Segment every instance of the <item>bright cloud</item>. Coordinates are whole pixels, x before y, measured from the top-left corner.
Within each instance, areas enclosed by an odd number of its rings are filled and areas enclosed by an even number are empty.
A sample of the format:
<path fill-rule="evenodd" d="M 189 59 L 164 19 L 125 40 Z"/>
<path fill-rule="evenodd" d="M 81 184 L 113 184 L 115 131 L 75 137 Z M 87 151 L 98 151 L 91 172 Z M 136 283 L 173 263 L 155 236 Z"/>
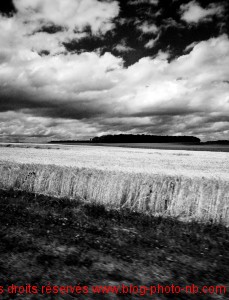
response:
<path fill-rule="evenodd" d="M 141 31 L 144 34 L 153 34 L 151 33 L 156 34 L 159 30 L 159 28 L 154 24 L 150 24 L 147 22 L 145 22 L 139 25 L 137 25 L 137 29 Z"/>
<path fill-rule="evenodd" d="M 14 53 L 18 56 L 20 51 L 27 53 L 33 51 L 39 52 L 43 50 L 47 51 L 52 55 L 61 53 L 65 51 L 64 43 L 74 40 L 79 40 L 89 34 L 83 30 L 88 26 L 91 28 L 92 34 L 101 35 L 114 28 L 113 19 L 119 14 L 119 7 L 117 1 L 107 2 L 102 2 L 95 0 L 51 0 L 36 0 L 32 1 L 24 0 L 13 0 L 18 12 L 11 17 L 5 17 L 0 14 L 0 30 L 1 52 Z M 52 29 L 54 33 L 50 34 L 48 30 Z M 30 53 L 28 57 L 35 55 Z"/>
<path fill-rule="evenodd" d="M 224 10 L 223 6 L 214 4 L 210 4 L 207 8 L 202 8 L 199 3 L 194 0 L 186 4 L 182 5 L 181 6 L 181 18 L 188 23 L 197 23 L 205 21 L 211 21 L 213 16 L 221 16 Z"/>
<path fill-rule="evenodd" d="M 58 0 L 32 0 L 34 1 L 26 0 L 14 0 L 15 7 L 18 11 L 18 16 L 29 22 L 33 22 L 37 25 L 49 22 L 65 27 L 72 30 L 83 30 L 86 26 L 90 26 L 93 33 L 101 32 L 103 33 L 109 30 L 113 27 L 112 19 L 118 15 L 119 11 L 119 7 L 116 1 L 107 2 L 103 2 L 96 0 L 64 0 L 66 1 Z"/>

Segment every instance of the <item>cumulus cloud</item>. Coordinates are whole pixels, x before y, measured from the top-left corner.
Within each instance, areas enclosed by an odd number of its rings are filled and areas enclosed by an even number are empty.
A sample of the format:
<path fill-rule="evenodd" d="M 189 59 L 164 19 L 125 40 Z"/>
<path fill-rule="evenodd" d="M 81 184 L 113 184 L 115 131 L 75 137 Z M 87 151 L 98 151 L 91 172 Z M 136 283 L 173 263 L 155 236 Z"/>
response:
<path fill-rule="evenodd" d="M 64 40 L 80 39 L 89 33 L 84 30 L 87 25 L 91 26 L 92 34 L 101 34 L 113 26 L 112 19 L 118 12 L 117 1 L 66 1 L 75 14 L 79 13 L 77 3 L 83 5 L 82 11 L 90 2 L 94 7 L 94 11 L 89 9 L 90 14 L 97 15 L 98 9 L 102 9 L 101 19 L 87 15 L 88 21 L 71 17 L 71 13 L 66 7 L 63 17 L 59 12 L 63 1 L 57 1 L 59 8 L 53 7 L 53 2 L 41 0 L 31 1 L 15 0 L 17 13 L 10 17 L 0 15 L 0 127 L 0 137 L 24 135 L 29 138 L 42 136 L 46 139 L 91 137 L 99 133 L 117 133 L 121 132 L 140 133 L 145 132 L 159 134 L 194 134 L 207 136 L 212 134 L 216 137 L 221 133 L 228 134 L 229 114 L 229 40 L 227 34 L 204 41 L 192 43 L 187 47 L 188 53 L 170 61 L 168 53 L 160 51 L 153 57 L 144 57 L 132 65 L 125 67 L 124 60 L 109 52 L 102 53 L 96 52 L 68 53 L 63 45 Z M 132 51 L 124 39 L 112 49 L 121 52 Z M 148 41 L 146 48 L 152 48 L 159 37 Z M 143 23 L 145 32 L 156 30 L 148 27 L 148 23 Z"/>
<path fill-rule="evenodd" d="M 180 132 L 198 132 L 190 126 L 191 119 L 184 117 L 195 114 L 195 117 L 204 113 L 210 116 L 215 113 L 219 116 L 229 116 L 229 86 L 228 82 L 229 72 L 227 67 L 229 63 L 229 41 L 227 35 L 194 44 L 190 53 L 169 62 L 167 53 L 160 52 L 154 58 L 146 57 L 141 59 L 133 65 L 124 69 L 122 59 L 107 53 L 101 56 L 95 53 L 85 53 L 70 55 L 60 55 L 56 57 L 45 56 L 41 57 L 37 54 L 31 54 L 30 58 L 19 55 L 3 61 L 0 71 L 1 95 L 2 100 L 0 104 L 1 111 L 18 110 L 26 114 L 44 118 L 63 118 L 63 120 L 79 120 L 91 128 L 96 128 L 98 132 L 126 129 L 133 133 L 130 124 L 137 124 L 134 132 L 154 130 L 159 123 L 174 124 L 178 122 L 173 128 Z M 229 118 L 223 123 L 216 125 L 206 124 L 206 130 L 225 130 Z M 159 129 L 169 133 L 172 128 L 162 124 Z M 140 117 L 145 118 L 141 122 Z"/>
<path fill-rule="evenodd" d="M 165 54 L 162 53 L 153 59 L 147 58 L 143 58 L 135 65 L 129 68 L 130 72 L 137 73 L 139 78 L 140 74 L 144 74 L 145 86 L 138 86 L 135 84 L 129 84 L 136 87 L 136 91 L 132 97 L 133 110 L 149 113 L 171 113 L 173 114 L 178 113 L 199 112 L 203 111 L 208 112 L 224 111 L 229 109 L 229 85 L 226 81 L 229 75 L 227 66 L 229 62 L 229 41 L 227 36 L 224 35 L 220 37 L 201 42 L 195 45 L 190 53 L 182 56 L 174 60 L 169 63 Z"/>
<path fill-rule="evenodd" d="M 83 30 L 85 26 L 90 26 L 93 33 L 97 33 L 99 31 L 104 33 L 105 32 L 113 27 L 112 21 L 111 20 L 118 15 L 119 11 L 119 7 L 117 1 L 103 2 L 95 0 L 51 0 L 53 1 L 45 0 L 14 0 L 14 4 L 18 12 L 19 18 L 20 16 L 28 22 L 35 23 L 38 27 L 38 24 L 45 24 L 48 22 L 74 30 L 74 29 Z"/>
<path fill-rule="evenodd" d="M 114 28 L 113 18 L 117 16 L 119 12 L 119 6 L 116 1 L 104 2 L 96 0 L 68 0 L 64 1 L 58 0 L 36 0 L 32 1 L 24 0 L 14 0 L 14 4 L 18 12 L 9 18 L 0 14 L 0 30 L 1 52 L 12 52 L 11 58 L 14 52 L 18 56 L 20 52 L 30 52 L 27 57 L 33 56 L 32 51 L 39 52 L 45 50 L 47 54 L 55 55 L 66 51 L 63 43 L 69 42 L 73 40 L 79 40 L 88 36 L 87 28 L 90 28 L 91 34 L 98 35 L 102 35 Z"/>
<path fill-rule="evenodd" d="M 95 98 L 104 94 L 115 85 L 115 81 L 111 80 L 111 73 L 122 66 L 122 59 L 115 57 L 109 53 L 106 53 L 102 56 L 93 52 L 88 52 L 79 54 L 51 56 L 42 57 L 35 53 L 30 52 L 18 55 L 11 59 L 0 68 L 0 75 L 1 97 L 5 100 L 0 109 L 10 109 L 10 107 L 35 109 L 35 113 L 50 114 L 54 117 L 58 115 L 62 117 L 81 118 L 105 111 L 108 104 L 103 100 L 95 101 Z M 7 97 L 11 99 L 6 101 Z M 30 58 L 27 57 L 30 53 Z"/>
<path fill-rule="evenodd" d="M 222 5 L 218 4 L 209 4 L 209 6 L 205 8 L 201 7 L 199 3 L 194 0 L 186 4 L 181 5 L 181 19 L 189 23 L 198 24 L 196 23 L 202 22 L 211 21 L 213 16 L 222 16 L 223 10 L 224 12 L 224 8 Z"/>

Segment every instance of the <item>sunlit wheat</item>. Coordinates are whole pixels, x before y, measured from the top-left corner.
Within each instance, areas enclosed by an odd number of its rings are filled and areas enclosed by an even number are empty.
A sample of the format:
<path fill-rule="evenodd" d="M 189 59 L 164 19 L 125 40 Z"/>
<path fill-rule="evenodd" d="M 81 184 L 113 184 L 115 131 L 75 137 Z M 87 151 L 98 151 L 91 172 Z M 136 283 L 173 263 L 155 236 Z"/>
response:
<path fill-rule="evenodd" d="M 154 215 L 173 216 L 185 220 L 198 220 L 206 222 L 210 221 L 229 225 L 229 186 L 228 181 L 221 178 L 194 177 L 189 177 L 181 175 L 153 174 L 103 170 L 52 165 L 36 164 L 24 164 L 2 161 L 0 164 L 0 188 L 7 189 L 13 188 L 57 197 L 80 198 L 84 201 L 88 201 L 103 204 L 110 208 L 125 208 Z"/>

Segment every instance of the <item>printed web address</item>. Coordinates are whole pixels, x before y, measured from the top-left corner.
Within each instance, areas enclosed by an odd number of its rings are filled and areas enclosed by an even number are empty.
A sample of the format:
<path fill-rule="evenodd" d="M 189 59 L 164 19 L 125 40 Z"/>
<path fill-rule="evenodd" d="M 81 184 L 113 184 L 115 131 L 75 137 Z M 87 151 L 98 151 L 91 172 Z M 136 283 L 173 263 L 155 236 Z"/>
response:
<path fill-rule="evenodd" d="M 92 292 L 95 294 L 112 294 L 110 293 L 117 294 L 131 294 L 143 296 L 147 295 L 164 294 L 184 294 L 182 293 L 191 294 L 226 294 L 227 290 L 226 286 L 222 285 L 212 286 L 204 286 L 200 287 L 194 284 L 188 285 L 184 287 L 179 286 L 173 284 L 164 286 L 159 284 L 157 285 L 151 285 L 150 287 L 144 286 L 138 286 L 130 284 L 129 286 L 122 284 L 123 285 L 111 286 L 92 286 Z"/>

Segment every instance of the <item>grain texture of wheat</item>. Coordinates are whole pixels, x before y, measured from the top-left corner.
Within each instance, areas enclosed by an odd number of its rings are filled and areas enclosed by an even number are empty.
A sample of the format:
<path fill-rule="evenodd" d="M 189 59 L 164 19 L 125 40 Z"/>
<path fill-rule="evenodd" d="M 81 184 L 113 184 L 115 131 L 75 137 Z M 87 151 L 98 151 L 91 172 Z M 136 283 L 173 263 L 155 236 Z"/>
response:
<path fill-rule="evenodd" d="M 124 208 L 157 216 L 173 216 L 186 221 L 193 220 L 208 222 L 221 223 L 225 225 L 229 225 L 229 185 L 227 180 L 203 177 L 188 176 L 180 175 L 133 173 L 114 170 L 112 171 L 86 168 L 68 167 L 55 165 L 41 164 L 29 164 L 1 161 L 0 166 L 0 189 L 7 189 L 13 188 L 30 192 L 59 197 L 67 197 L 72 199 L 81 198 L 82 200 L 102 204 L 109 208 L 119 209 Z"/>

